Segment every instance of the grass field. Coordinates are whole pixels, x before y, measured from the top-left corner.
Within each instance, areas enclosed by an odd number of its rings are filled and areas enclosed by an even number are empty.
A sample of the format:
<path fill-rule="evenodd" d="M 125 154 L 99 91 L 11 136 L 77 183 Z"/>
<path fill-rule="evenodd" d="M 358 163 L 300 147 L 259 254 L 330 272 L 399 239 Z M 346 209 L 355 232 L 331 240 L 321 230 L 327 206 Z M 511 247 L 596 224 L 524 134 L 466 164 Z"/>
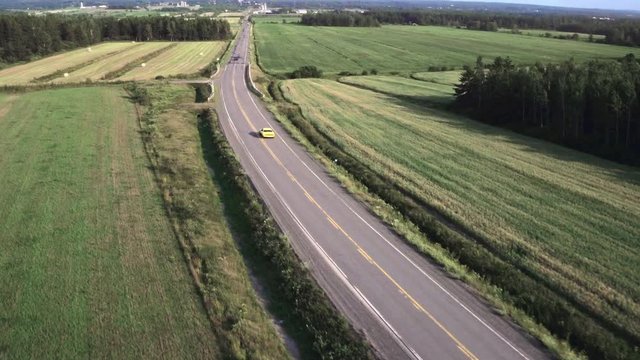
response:
<path fill-rule="evenodd" d="M 314 65 L 328 73 L 338 73 L 344 71 L 360 72 L 364 70 L 376 69 L 382 72 L 396 71 L 406 73 L 425 71 L 431 66 L 445 66 L 459 68 L 466 64 L 473 64 L 479 54 L 489 61 L 496 56 L 509 56 L 517 63 L 532 64 L 536 62 L 556 62 L 573 57 L 578 61 L 599 58 L 618 58 L 632 52 L 640 57 L 640 49 L 591 43 L 497 33 L 431 26 L 406 26 L 392 25 L 373 28 L 313 27 L 294 24 L 275 24 L 256 22 L 255 35 L 260 63 L 266 70 L 275 73 L 289 72 L 303 65 Z"/>
<path fill-rule="evenodd" d="M 110 72 L 121 68 L 133 60 L 141 57 L 170 45 L 170 43 L 164 42 L 147 42 L 145 43 L 139 43 L 119 53 L 96 62 L 81 68 L 76 71 L 70 72 L 68 77 L 60 77 L 54 80 L 54 82 L 70 82 L 75 83 L 84 81 L 87 79 L 94 81 L 100 80 L 105 75 Z"/>
<path fill-rule="evenodd" d="M 0 72 L 0 86 L 5 85 L 13 85 L 26 84 L 36 78 L 48 75 L 57 71 L 84 63 L 107 55 L 111 53 L 115 54 L 118 52 L 123 51 L 135 45 L 129 42 L 112 42 L 108 43 L 102 43 L 91 47 L 91 52 L 87 48 L 83 48 L 48 57 L 32 62 L 25 64 L 7 68 Z"/>
<path fill-rule="evenodd" d="M 4 169 L 0 174 L 0 308 L 0 358 L 221 358 L 216 339 L 162 206 L 162 200 L 143 150 L 133 106 L 121 88 L 106 87 L 49 90 L 0 97 L 0 165 Z"/>
<path fill-rule="evenodd" d="M 154 79 L 157 75 L 168 76 L 172 76 L 182 74 L 192 74 L 203 68 L 220 56 L 225 47 L 226 42 L 220 41 L 212 41 L 210 42 L 181 42 L 173 48 L 163 53 L 147 62 L 145 67 L 138 67 L 128 72 L 116 80 L 147 80 Z"/>
<path fill-rule="evenodd" d="M 512 133 L 445 112 L 408 103 L 391 96 L 357 88 L 331 80 L 288 80 L 283 86 L 286 96 L 300 105 L 306 118 L 313 122 L 348 152 L 375 171 L 386 175 L 415 196 L 422 199 L 459 225 L 489 240 L 499 253 L 549 281 L 595 313 L 636 333 L 640 332 L 640 307 L 636 301 L 640 296 L 640 273 L 635 269 L 640 259 L 640 171 L 603 160 L 558 146 Z"/>
<path fill-rule="evenodd" d="M 344 77 L 339 79 L 340 82 L 396 96 L 410 100 L 424 102 L 429 102 L 439 104 L 446 104 L 451 102 L 454 98 L 453 86 L 433 82 L 418 80 L 396 76 L 391 76 L 379 75 L 377 76 L 360 76 Z"/>
<path fill-rule="evenodd" d="M 520 34 L 513 34 L 516 35 L 532 36 L 543 37 L 547 34 L 551 34 L 551 36 L 571 36 L 575 33 L 570 32 L 566 32 L 550 30 L 534 29 L 520 29 Z M 578 39 L 582 41 L 588 41 L 590 35 L 583 33 L 578 33 Z M 594 34 L 593 36 L 594 40 L 604 40 L 606 36 L 602 35 Z M 510 29 L 501 28 L 498 32 L 502 32 L 512 34 L 512 30 Z"/>
<path fill-rule="evenodd" d="M 411 77 L 419 80 L 436 83 L 440 84 L 453 86 L 457 85 L 460 81 L 461 71 L 443 71 L 441 72 L 420 72 L 411 74 Z"/>
<path fill-rule="evenodd" d="M 160 75 L 164 76 L 189 75 L 197 72 L 220 56 L 226 44 L 222 41 L 208 41 L 206 42 L 158 42 L 136 43 L 126 42 L 104 43 L 91 47 L 91 52 L 84 48 L 46 58 L 26 64 L 8 68 L 0 71 L 0 85 L 22 85 L 33 84 L 33 79 L 53 74 L 54 78 L 49 80 L 58 83 L 75 83 L 82 82 L 88 79 L 95 81 L 99 80 L 106 74 L 124 67 L 130 62 L 173 44 L 178 45 L 158 55 L 147 62 L 145 67 L 137 67 L 115 80 L 151 80 Z M 73 68 L 66 79 L 62 73 L 56 74 L 57 71 Z"/>
<path fill-rule="evenodd" d="M 226 16 L 226 14 L 224 13 L 217 16 L 220 18 L 225 20 L 229 23 L 231 31 L 235 34 L 240 28 L 241 23 L 240 22 L 243 17 L 240 13 L 237 17 L 235 13 L 234 12 L 234 16 Z"/>

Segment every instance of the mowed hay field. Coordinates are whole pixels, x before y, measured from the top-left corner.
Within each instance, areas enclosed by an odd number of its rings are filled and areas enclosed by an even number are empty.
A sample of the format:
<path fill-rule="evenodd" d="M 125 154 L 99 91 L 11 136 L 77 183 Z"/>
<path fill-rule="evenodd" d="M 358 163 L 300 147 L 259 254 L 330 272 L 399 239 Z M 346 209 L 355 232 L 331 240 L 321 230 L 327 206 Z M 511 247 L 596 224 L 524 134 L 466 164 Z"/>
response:
<path fill-rule="evenodd" d="M 102 79 L 108 73 L 120 69 L 132 61 L 158 50 L 168 47 L 172 43 L 162 42 L 147 42 L 143 43 L 138 43 L 126 50 L 100 60 L 83 67 L 75 71 L 70 72 L 68 77 L 60 77 L 54 80 L 54 82 L 68 82 L 75 83 L 84 81 L 88 79 L 94 81 Z"/>
<path fill-rule="evenodd" d="M 279 73 L 290 72 L 303 65 L 314 65 L 328 73 L 338 73 L 344 71 L 358 72 L 373 69 L 383 72 L 398 71 L 404 73 L 426 71 L 429 66 L 444 66 L 460 68 L 464 65 L 474 63 L 477 56 L 482 55 L 489 61 L 498 56 L 510 56 L 516 63 L 533 64 L 537 61 L 546 62 L 556 62 L 574 57 L 578 61 L 600 58 L 619 58 L 629 53 L 640 55 L 640 49 L 600 44 L 497 33 L 431 26 L 409 26 L 393 25 L 371 28 L 315 27 L 293 24 L 277 24 L 257 22 L 254 31 L 260 63 L 268 72 Z"/>
<path fill-rule="evenodd" d="M 129 42 L 110 42 L 94 45 L 89 48 L 82 48 L 52 56 L 21 65 L 11 67 L 0 71 L 0 86 L 5 85 L 16 85 L 27 84 L 36 78 L 48 75 L 58 71 L 103 57 L 112 54 L 114 55 L 136 45 Z"/>
<path fill-rule="evenodd" d="M 121 88 L 106 87 L 102 88 L 70 88 L 0 96 L 0 186 L 0 354 L 0 358 L 220 358 L 215 337 L 179 247 L 163 210 L 162 201 L 141 144 L 134 108 Z"/>
<path fill-rule="evenodd" d="M 454 100 L 454 90 L 452 86 L 433 82 L 417 80 L 398 76 L 390 76 L 379 75 L 375 76 L 356 76 L 339 78 L 339 82 L 397 96 L 411 100 L 420 101 L 426 101 L 438 104 L 447 104 Z"/>
<path fill-rule="evenodd" d="M 332 139 L 344 150 L 375 171 L 388 177 L 414 196 L 428 203 L 461 227 L 488 240 L 499 255 L 543 278 L 598 315 L 636 334 L 640 332 L 640 274 L 637 270 L 640 262 L 640 170 L 616 164 L 552 144 L 519 135 L 445 112 L 412 104 L 391 96 L 327 80 L 287 80 L 282 86 L 286 97 L 301 106 L 304 116 Z"/>
<path fill-rule="evenodd" d="M 37 84 L 34 79 L 54 74 L 53 78 L 44 82 L 65 83 L 79 83 L 87 80 L 100 81 L 107 73 L 118 70 L 146 55 L 154 56 L 145 63 L 145 68 L 138 64 L 116 80 L 151 80 L 158 76 L 190 75 L 199 71 L 220 56 L 226 45 L 225 41 L 204 41 L 202 42 L 149 42 L 139 43 L 125 42 L 104 43 L 92 46 L 90 51 L 86 48 L 76 50 L 60 54 L 22 65 L 8 68 L 0 71 L 0 85 L 28 85 Z M 69 76 L 65 78 L 62 72 L 55 74 L 63 70 L 68 71 Z M 158 54 L 151 54 L 165 48 L 169 49 Z"/>
<path fill-rule="evenodd" d="M 191 74 L 200 70 L 220 56 L 226 45 L 225 41 L 209 41 L 205 42 L 180 42 L 174 47 L 164 52 L 147 62 L 145 67 L 137 67 L 117 79 L 118 80 L 147 80 L 154 79 L 157 75 L 166 76 L 173 76 L 181 74 Z"/>

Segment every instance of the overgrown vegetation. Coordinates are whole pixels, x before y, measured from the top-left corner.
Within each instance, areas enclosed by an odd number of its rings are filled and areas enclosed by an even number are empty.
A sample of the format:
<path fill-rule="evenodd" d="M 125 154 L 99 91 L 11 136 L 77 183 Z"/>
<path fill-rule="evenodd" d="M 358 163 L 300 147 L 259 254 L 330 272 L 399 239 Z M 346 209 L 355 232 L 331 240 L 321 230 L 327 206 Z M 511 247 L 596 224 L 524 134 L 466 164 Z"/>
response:
<path fill-rule="evenodd" d="M 131 83 L 126 86 L 132 100 L 144 107 L 145 111 L 141 118 L 143 140 L 162 192 L 166 209 L 198 287 L 211 321 L 223 358 L 234 359 L 283 359 L 289 357 L 271 321 L 257 300 L 243 257 L 238 250 L 230 226 L 224 210 L 226 206 L 221 198 L 221 186 L 211 179 L 210 173 L 220 169 L 208 169 L 200 139 L 198 113 L 202 110 L 193 103 L 193 90 L 190 86 L 168 85 L 141 86 Z"/>
<path fill-rule="evenodd" d="M 289 78 L 293 79 L 300 78 L 321 78 L 323 73 L 321 70 L 314 66 L 310 65 L 304 65 L 306 66 L 302 66 L 296 70 L 289 74 Z"/>
<path fill-rule="evenodd" d="M 502 289 L 503 298 L 524 311 L 545 326 L 561 339 L 565 339 L 594 358 L 609 359 L 639 358 L 634 329 L 637 325 L 634 306 L 621 310 L 606 303 L 607 294 L 588 295 L 594 288 L 589 283 L 581 290 L 565 283 L 557 276 L 584 277 L 573 270 L 559 268 L 554 260 L 536 250 L 537 242 L 554 240 L 533 227 L 522 224 L 510 229 L 504 228 L 499 219 L 501 208 L 514 217 L 520 210 L 504 208 L 504 204 L 534 206 L 537 214 L 544 214 L 549 204 L 563 204 L 570 200 L 538 199 L 535 182 L 523 179 L 517 180 L 517 186 L 524 186 L 529 200 L 514 198 L 517 192 L 506 184 L 491 184 L 490 189 L 504 189 L 510 196 L 501 200 L 491 191 L 481 189 L 481 195 L 462 184 L 456 185 L 453 194 L 439 187 L 455 185 L 461 178 L 481 186 L 477 175 L 496 177 L 506 169 L 486 165 L 497 161 L 483 162 L 481 158 L 467 161 L 469 154 L 450 154 L 454 149 L 476 143 L 465 137 L 456 145 L 443 140 L 452 137 L 452 130 L 470 120 L 446 119 L 439 113 L 428 113 L 439 121 L 425 119 L 419 112 L 407 111 L 410 105 L 395 105 L 378 97 L 365 98 L 362 90 L 332 89 L 322 90 L 329 82 L 318 83 L 313 88 L 289 93 L 292 85 L 313 84 L 297 80 L 288 84 L 288 94 L 303 104 L 306 120 L 295 108 L 283 108 L 289 118 L 313 144 L 351 173 L 355 178 L 417 225 L 431 240 L 440 244 L 462 263 Z M 525 240 L 502 244 L 490 235 L 493 231 L 524 232 Z M 557 248 L 555 256 L 562 256 L 566 262 L 575 256 L 597 256 L 591 252 L 575 254 L 576 250 Z M 493 155 L 507 158 L 507 164 L 520 155 L 517 150 L 499 147 Z M 589 247 L 602 243 L 603 237 L 590 238 L 574 233 L 570 237 Z M 617 247 L 615 256 L 622 269 L 627 269 L 633 258 L 621 253 L 624 242 Z M 572 210 L 571 216 L 590 214 L 599 218 L 602 209 Z M 556 226 L 567 229 L 575 221 L 563 216 Z M 616 272 L 612 275 L 623 281 L 632 275 Z M 597 253 L 599 259 L 612 256 L 611 250 Z M 617 289 L 628 294 L 635 290 L 625 285 Z M 486 224 L 473 226 L 473 222 L 480 215 Z M 570 204 L 591 204 L 588 200 L 571 200 Z M 485 150 L 471 153 L 481 154 L 494 147 L 477 144 Z M 439 161 L 447 161 L 445 173 L 438 167 Z M 548 174 L 543 182 L 563 175 Z M 476 210 L 474 203 L 478 200 L 486 205 Z M 514 175 L 503 175 L 514 186 Z M 493 222 L 498 221 L 495 228 L 487 227 L 486 221 Z M 429 139 L 425 154 L 422 149 L 425 138 Z M 549 186 L 539 194 L 549 197 Z M 608 188 L 618 186 L 616 181 L 610 180 Z M 490 129 L 483 128 L 476 131 L 488 132 L 491 138 Z M 461 185 L 467 191 L 471 200 L 460 189 Z M 464 169 L 472 171 L 466 175 L 459 172 Z M 567 186 L 553 180 L 554 186 Z M 535 266 L 536 261 L 544 261 L 539 268 Z M 565 246 L 564 240 L 554 244 Z M 277 89 L 270 87 L 277 97 Z M 557 164 L 566 170 L 567 165 Z"/>
<path fill-rule="evenodd" d="M 538 136 L 585 151 L 623 162 L 640 163 L 640 65 L 635 57 L 631 54 L 619 61 L 592 61 L 583 65 L 577 64 L 572 60 L 566 61 L 557 66 L 553 64 L 522 67 L 514 65 L 510 59 L 498 57 L 487 67 L 479 57 L 474 67 L 466 66 L 456 90 L 458 107 L 469 109 L 474 118 L 488 123 L 502 126 Z"/>
<path fill-rule="evenodd" d="M 244 218 L 253 237 L 252 245 L 256 250 L 270 265 L 269 272 L 275 277 L 275 281 L 279 286 L 277 292 L 289 306 L 289 310 L 299 319 L 312 341 L 315 356 L 324 359 L 372 359 L 373 355 L 369 347 L 338 312 L 311 277 L 308 271 L 295 254 L 288 241 L 282 234 L 275 222 L 249 182 L 220 128 L 213 112 L 206 111 L 200 116 L 213 143 L 213 148 L 221 165 L 225 170 L 223 177 L 233 185 L 233 191 L 237 196 L 238 206 L 244 209 Z"/>

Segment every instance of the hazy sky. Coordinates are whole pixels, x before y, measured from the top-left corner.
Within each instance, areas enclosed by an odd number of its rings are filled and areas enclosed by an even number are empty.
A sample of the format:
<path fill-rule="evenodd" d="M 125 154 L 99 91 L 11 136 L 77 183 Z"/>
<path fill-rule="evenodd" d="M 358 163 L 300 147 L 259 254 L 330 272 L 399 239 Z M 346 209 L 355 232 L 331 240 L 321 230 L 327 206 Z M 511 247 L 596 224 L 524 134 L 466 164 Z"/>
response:
<path fill-rule="evenodd" d="M 535 4 L 555 6 L 577 7 L 584 8 L 618 9 L 623 9 L 640 10 L 640 0 L 609 0 L 611 1 L 603 0 L 481 0 L 479 1 L 494 2 L 519 3 L 522 4 Z"/>

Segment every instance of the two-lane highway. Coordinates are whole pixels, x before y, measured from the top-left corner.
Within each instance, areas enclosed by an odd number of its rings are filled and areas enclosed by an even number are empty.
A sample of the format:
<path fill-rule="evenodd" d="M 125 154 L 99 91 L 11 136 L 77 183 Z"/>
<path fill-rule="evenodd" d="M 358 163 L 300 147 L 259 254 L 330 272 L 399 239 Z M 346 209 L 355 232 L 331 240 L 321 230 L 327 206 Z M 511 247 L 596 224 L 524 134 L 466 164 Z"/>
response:
<path fill-rule="evenodd" d="M 244 79 L 249 45 L 249 24 L 244 23 L 231 59 L 216 82 L 218 114 L 224 131 L 245 170 L 298 254 L 331 299 L 357 329 L 361 330 L 384 359 L 544 359 L 550 356 L 541 346 L 506 319 L 498 315 L 461 282 L 451 279 L 439 268 L 418 254 L 350 195 L 298 144 L 290 137 L 247 87 Z M 277 134 L 276 139 L 261 139 L 256 135 L 260 127 L 273 127 Z"/>

